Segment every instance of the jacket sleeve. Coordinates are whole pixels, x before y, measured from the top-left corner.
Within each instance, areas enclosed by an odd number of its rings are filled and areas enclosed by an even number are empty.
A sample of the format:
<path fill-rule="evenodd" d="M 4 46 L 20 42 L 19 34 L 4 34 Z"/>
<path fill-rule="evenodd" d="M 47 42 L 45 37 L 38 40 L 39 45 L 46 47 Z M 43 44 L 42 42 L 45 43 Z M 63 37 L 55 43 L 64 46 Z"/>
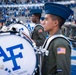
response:
<path fill-rule="evenodd" d="M 54 41 L 57 41 L 54 43 L 53 52 L 56 58 L 57 71 L 56 75 L 70 75 L 71 63 L 71 49 L 69 43 L 65 40 L 60 38 Z"/>
<path fill-rule="evenodd" d="M 47 35 L 45 31 L 44 33 L 44 30 L 42 26 L 37 26 L 35 29 L 36 34 L 38 39 L 33 40 L 35 41 L 37 46 L 42 46 L 46 38 L 46 34 Z"/>

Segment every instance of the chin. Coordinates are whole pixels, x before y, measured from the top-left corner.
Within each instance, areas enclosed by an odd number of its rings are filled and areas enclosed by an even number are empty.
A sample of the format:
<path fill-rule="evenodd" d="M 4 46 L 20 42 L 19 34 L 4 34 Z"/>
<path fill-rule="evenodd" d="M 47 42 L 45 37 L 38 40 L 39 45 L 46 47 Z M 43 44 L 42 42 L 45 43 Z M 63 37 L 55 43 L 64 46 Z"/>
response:
<path fill-rule="evenodd" d="M 44 27 L 44 31 L 48 31 L 45 29 Z"/>

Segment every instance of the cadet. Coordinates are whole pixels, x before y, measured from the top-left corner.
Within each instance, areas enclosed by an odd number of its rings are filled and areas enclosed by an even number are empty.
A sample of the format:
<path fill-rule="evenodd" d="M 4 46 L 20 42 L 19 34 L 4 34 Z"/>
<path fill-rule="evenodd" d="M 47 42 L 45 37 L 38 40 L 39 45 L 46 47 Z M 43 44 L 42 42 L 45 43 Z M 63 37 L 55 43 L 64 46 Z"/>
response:
<path fill-rule="evenodd" d="M 34 41 L 36 44 L 37 48 L 38 48 L 43 45 L 44 42 L 46 38 L 47 34 L 48 33 L 44 32 L 44 28 L 43 27 L 40 23 L 41 13 L 42 15 L 42 9 L 33 9 L 30 11 L 32 15 L 32 19 L 31 17 L 33 23 L 35 23 L 35 27 L 32 33 L 31 37 Z M 39 68 L 40 62 L 40 56 L 41 55 L 37 54 L 38 62 L 38 66 L 37 73 L 35 73 L 35 75 L 39 75 L 39 70 L 40 66 Z"/>
<path fill-rule="evenodd" d="M 57 38 L 56 38 L 51 41 L 48 46 L 47 49 L 49 52 L 47 56 L 45 54 L 44 57 L 42 65 L 42 75 L 70 75 L 71 63 L 71 49 L 70 44 L 68 40 L 67 41 L 65 36 L 65 39 L 61 37 Z M 49 38 L 47 39 L 45 44 L 44 46 L 45 48 L 49 39 L 50 38 L 54 36 L 59 35 L 57 36 L 61 35 L 63 36 L 61 32 L 61 27 L 69 16 L 73 11 L 67 7 L 63 5 L 59 4 L 51 3 L 45 3 L 44 7 L 45 11 L 45 17 L 43 25 L 44 26 L 44 30 L 49 32 Z"/>
<path fill-rule="evenodd" d="M 38 45 L 38 47 L 42 46 L 46 38 L 47 34 L 48 33 L 44 32 L 44 29 L 40 23 L 41 13 L 42 15 L 42 9 L 31 9 L 31 11 L 30 11 L 32 15 L 32 19 L 31 17 L 33 24 L 34 22 L 36 26 L 35 27 L 32 33 L 31 37 L 35 42 L 37 47 Z"/>

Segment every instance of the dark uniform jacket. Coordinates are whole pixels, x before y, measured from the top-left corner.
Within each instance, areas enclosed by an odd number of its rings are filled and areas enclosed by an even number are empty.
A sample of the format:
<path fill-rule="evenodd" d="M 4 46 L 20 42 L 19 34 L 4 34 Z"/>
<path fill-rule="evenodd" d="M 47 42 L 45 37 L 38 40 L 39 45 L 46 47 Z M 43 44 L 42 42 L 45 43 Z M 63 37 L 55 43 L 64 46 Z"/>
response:
<path fill-rule="evenodd" d="M 43 63 L 42 64 L 42 75 L 70 75 L 71 61 L 71 48 L 68 41 L 63 38 L 57 38 L 53 40 L 50 44 L 48 48 L 49 54 L 50 55 L 46 56 L 44 55 Z M 60 30 L 55 34 L 61 34 Z"/>
<path fill-rule="evenodd" d="M 44 32 L 44 28 L 40 25 L 36 25 L 33 32 L 32 33 L 31 37 L 35 42 L 37 47 L 38 45 L 38 47 L 41 46 L 42 46 L 46 38 L 47 34 L 48 33 Z"/>
<path fill-rule="evenodd" d="M 47 36 L 47 32 L 45 32 L 43 27 L 39 24 L 37 24 L 34 29 L 32 33 L 31 37 L 35 42 L 37 47 L 38 47 L 42 46 Z M 37 54 L 37 58 L 38 62 L 36 63 L 40 64 L 40 56 L 41 55 Z M 34 74 L 36 75 L 39 75 L 39 67 L 38 65 L 37 71 L 38 72 Z"/>

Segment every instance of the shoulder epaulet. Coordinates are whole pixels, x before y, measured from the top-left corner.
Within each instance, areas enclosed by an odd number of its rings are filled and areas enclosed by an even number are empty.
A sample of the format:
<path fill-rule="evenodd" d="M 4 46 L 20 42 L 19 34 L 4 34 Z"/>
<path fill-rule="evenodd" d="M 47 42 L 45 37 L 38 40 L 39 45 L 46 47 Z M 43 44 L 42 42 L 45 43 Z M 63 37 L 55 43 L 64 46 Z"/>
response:
<path fill-rule="evenodd" d="M 36 30 L 40 29 L 40 28 L 44 30 L 43 26 L 40 24 L 36 24 L 35 28 L 33 29 Z"/>
<path fill-rule="evenodd" d="M 36 24 L 35 28 L 36 27 L 44 27 L 40 24 Z"/>

